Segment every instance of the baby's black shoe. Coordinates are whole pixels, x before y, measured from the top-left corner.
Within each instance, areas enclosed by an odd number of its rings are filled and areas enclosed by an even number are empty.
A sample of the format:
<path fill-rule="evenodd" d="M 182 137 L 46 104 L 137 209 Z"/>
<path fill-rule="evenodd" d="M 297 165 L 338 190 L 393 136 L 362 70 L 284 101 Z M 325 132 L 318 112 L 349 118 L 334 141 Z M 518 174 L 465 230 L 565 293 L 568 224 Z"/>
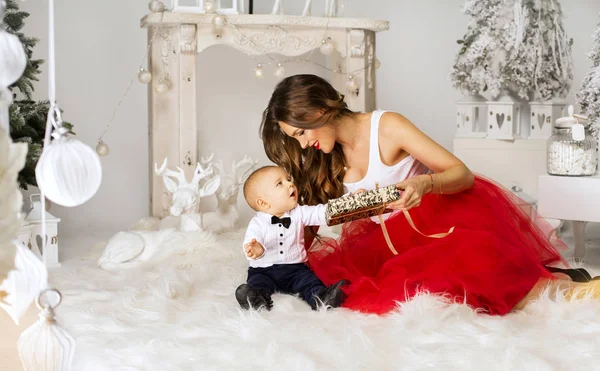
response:
<path fill-rule="evenodd" d="M 342 291 L 342 287 L 348 284 L 349 282 L 345 280 L 341 280 L 336 283 L 328 287 L 323 289 L 318 293 L 316 295 L 316 301 L 317 307 L 321 305 L 333 308 L 337 308 L 342 305 L 346 297 L 345 293 Z"/>
<path fill-rule="evenodd" d="M 247 284 L 242 284 L 237 288 L 235 293 L 236 299 L 242 308 L 247 310 L 251 308 L 258 310 L 262 307 L 264 307 L 268 310 L 272 309 L 273 303 L 270 295 L 266 294 L 259 290 L 254 288 Z"/>

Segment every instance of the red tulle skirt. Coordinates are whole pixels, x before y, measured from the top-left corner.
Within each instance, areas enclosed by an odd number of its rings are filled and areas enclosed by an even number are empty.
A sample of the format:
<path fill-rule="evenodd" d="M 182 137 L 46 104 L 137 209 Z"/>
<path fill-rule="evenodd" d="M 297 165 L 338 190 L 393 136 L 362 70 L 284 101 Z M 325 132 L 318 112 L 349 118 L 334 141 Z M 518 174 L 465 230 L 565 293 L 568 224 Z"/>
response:
<path fill-rule="evenodd" d="M 411 227 L 402 213 L 395 214 L 386 221 L 387 230 L 398 255 L 392 253 L 386 242 L 380 225 L 368 219 L 346 223 L 339 239 L 323 239 L 314 242 L 308 254 L 309 265 L 327 286 L 345 278 L 351 282 L 346 288 L 347 298 L 343 307 L 362 312 L 383 314 L 397 307 L 397 303 L 405 301 L 422 291 L 443 295 L 495 315 L 506 314 L 529 292 L 540 278 L 554 278 L 545 265 L 566 266 L 557 248 L 567 248 L 560 242 L 552 244 L 549 240 L 550 227 L 529 208 L 520 206 L 519 199 L 511 192 L 477 175 L 473 189 L 453 195 L 425 195 L 419 207 L 413 208 L 409 212 L 417 228 L 426 235 L 444 232 L 455 226 L 453 233 L 441 239 L 425 237 Z"/>

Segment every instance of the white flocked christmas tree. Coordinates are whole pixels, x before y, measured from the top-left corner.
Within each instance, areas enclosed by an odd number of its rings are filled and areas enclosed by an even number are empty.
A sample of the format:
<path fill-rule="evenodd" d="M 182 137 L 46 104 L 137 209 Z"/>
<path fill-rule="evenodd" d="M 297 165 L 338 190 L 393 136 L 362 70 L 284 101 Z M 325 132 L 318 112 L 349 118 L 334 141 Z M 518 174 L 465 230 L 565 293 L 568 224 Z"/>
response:
<path fill-rule="evenodd" d="M 547 100 L 555 98 L 565 98 L 571 87 L 574 75 L 571 48 L 573 40 L 567 36 L 562 23 L 562 11 L 558 0 L 537 0 L 530 12 L 530 16 L 528 21 L 526 42 L 523 52 L 530 58 L 528 62 L 534 66 L 533 77 L 533 91 L 535 100 Z"/>
<path fill-rule="evenodd" d="M 596 30 L 593 35 L 594 43 L 592 50 L 588 55 L 592 62 L 592 68 L 584 79 L 580 90 L 577 94 L 577 99 L 583 113 L 588 116 L 593 124 L 592 130 L 597 139 L 598 135 L 600 123 L 600 21 Z"/>
<path fill-rule="evenodd" d="M 471 17 L 466 34 L 462 39 L 457 41 L 460 46 L 460 50 L 457 55 L 450 76 L 454 86 L 462 91 L 466 95 L 476 95 L 490 90 L 492 96 L 496 96 L 500 93 L 501 81 L 492 71 L 494 61 L 502 43 L 497 26 L 499 13 L 504 5 L 504 0 L 469 0 L 462 7 L 462 12 Z"/>
<path fill-rule="evenodd" d="M 533 98 L 545 100 L 567 96 L 573 77 L 573 72 L 571 51 L 572 39 L 568 38 L 562 25 L 562 14 L 558 0 L 467 0 L 461 10 L 472 18 L 465 36 L 458 42 L 461 47 L 457 55 L 450 76 L 454 87 L 466 94 L 488 93 L 493 100 L 503 93 L 510 92 L 526 100 Z"/>

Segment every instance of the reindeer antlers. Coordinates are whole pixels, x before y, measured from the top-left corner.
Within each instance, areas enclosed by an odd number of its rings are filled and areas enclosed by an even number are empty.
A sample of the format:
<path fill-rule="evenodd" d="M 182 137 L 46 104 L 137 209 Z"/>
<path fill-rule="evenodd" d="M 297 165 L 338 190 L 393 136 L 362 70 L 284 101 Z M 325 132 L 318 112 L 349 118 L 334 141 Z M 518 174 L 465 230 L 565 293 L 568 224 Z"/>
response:
<path fill-rule="evenodd" d="M 160 168 L 159 169 L 156 162 L 155 165 L 155 171 L 156 175 L 164 177 L 172 177 L 178 180 L 179 185 L 186 184 L 187 182 L 184 172 L 181 168 L 177 167 L 178 171 L 178 172 L 173 171 L 166 168 L 167 166 L 167 158 L 165 158 Z"/>
<path fill-rule="evenodd" d="M 196 169 L 195 169 L 193 178 L 190 184 L 198 185 L 200 180 L 209 176 L 213 174 L 213 169 L 211 165 L 212 164 L 207 165 L 204 169 L 204 166 L 203 168 L 200 162 L 198 162 L 197 165 Z"/>
<path fill-rule="evenodd" d="M 165 158 L 160 168 L 159 169 L 157 163 L 155 163 L 155 174 L 164 178 L 169 177 L 175 178 L 178 182 L 178 186 L 190 185 L 197 186 L 200 180 L 214 174 L 213 171 L 212 164 L 210 162 L 214 156 L 214 154 L 208 157 L 203 157 L 201 162 L 206 163 L 210 163 L 205 167 L 203 167 L 200 162 L 197 164 L 192 181 L 188 183 L 185 174 L 184 170 L 177 166 L 177 171 L 167 169 L 167 158 Z"/>
<path fill-rule="evenodd" d="M 214 151 L 211 155 L 204 157 L 206 156 L 202 156 L 200 162 L 201 163 L 204 165 L 208 165 L 209 163 L 213 161 L 214 155 Z"/>
<path fill-rule="evenodd" d="M 247 155 L 241 160 L 232 162 L 231 174 L 226 172 L 222 161 L 213 161 L 214 157 L 214 152 L 209 156 L 202 156 L 198 164 L 199 168 L 196 169 L 195 178 L 199 171 L 202 175 L 200 179 L 212 174 L 213 167 L 221 177 L 230 177 L 238 184 L 242 184 L 246 179 L 254 168 L 258 161 L 254 160 Z M 200 168 L 200 163 L 201 164 L 207 167 L 204 169 Z"/>
<path fill-rule="evenodd" d="M 235 161 L 233 161 L 232 166 L 232 170 L 234 173 L 239 169 L 246 165 L 250 165 L 253 166 L 258 162 L 253 160 L 247 155 L 243 158 L 243 159 L 237 162 Z"/>
<path fill-rule="evenodd" d="M 252 160 L 247 154 L 243 159 L 238 162 L 233 161 L 232 167 L 233 175 L 238 179 L 236 179 L 239 184 L 243 184 L 247 178 L 254 169 L 258 161 Z M 244 169 L 240 174 L 238 170 Z M 245 169 L 246 166 L 249 168 Z"/>

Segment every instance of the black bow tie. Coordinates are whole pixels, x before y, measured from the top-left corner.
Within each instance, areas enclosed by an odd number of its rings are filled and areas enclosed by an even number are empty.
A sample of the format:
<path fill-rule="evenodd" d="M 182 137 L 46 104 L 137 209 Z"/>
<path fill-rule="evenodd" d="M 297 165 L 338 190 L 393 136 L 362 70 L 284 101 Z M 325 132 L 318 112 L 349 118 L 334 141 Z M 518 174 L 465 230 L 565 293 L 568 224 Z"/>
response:
<path fill-rule="evenodd" d="M 292 218 L 288 217 L 279 218 L 275 216 L 272 216 L 271 221 L 272 224 L 276 224 L 280 223 L 281 224 L 287 229 L 291 224 L 291 219 Z"/>

